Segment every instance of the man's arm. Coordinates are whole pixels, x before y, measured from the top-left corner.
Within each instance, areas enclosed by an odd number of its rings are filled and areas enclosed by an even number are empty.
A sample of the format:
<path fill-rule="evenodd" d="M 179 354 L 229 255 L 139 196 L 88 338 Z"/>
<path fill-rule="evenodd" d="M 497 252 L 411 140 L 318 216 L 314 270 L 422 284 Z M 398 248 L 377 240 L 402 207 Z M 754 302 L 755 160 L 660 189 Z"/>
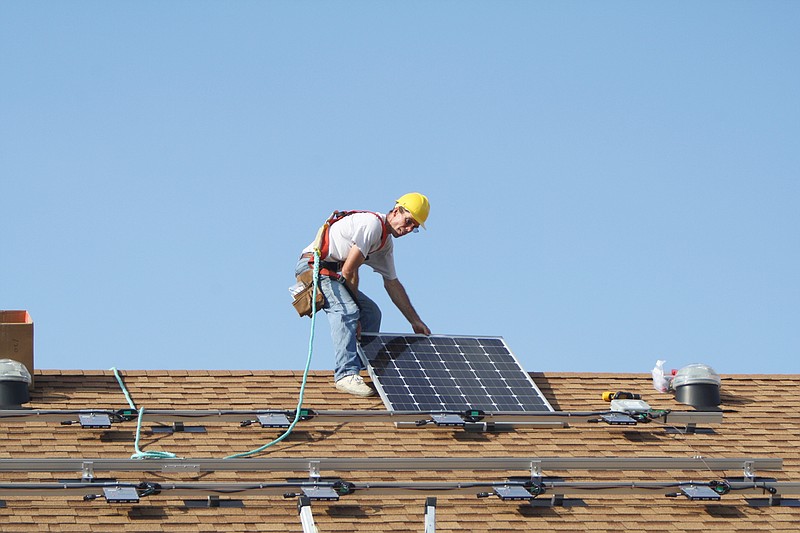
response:
<path fill-rule="evenodd" d="M 430 335 L 431 331 L 428 327 L 421 319 L 412 305 L 408 296 L 403 286 L 398 279 L 389 280 L 384 278 L 384 286 L 392 301 L 410 323 L 414 332 L 420 334 Z"/>
<path fill-rule="evenodd" d="M 360 266 L 364 263 L 365 259 L 357 245 L 352 245 L 342 267 L 341 274 L 345 280 L 345 284 L 353 296 L 353 298 L 357 298 L 358 293 L 359 277 L 358 273 Z"/>

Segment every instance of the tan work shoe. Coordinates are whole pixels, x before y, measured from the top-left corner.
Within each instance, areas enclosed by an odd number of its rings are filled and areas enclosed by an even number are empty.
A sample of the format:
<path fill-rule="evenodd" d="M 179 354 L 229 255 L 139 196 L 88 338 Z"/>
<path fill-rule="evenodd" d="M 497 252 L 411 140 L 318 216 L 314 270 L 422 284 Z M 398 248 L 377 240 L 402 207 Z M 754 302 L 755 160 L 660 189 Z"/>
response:
<path fill-rule="evenodd" d="M 357 374 L 353 374 L 340 379 L 334 383 L 337 389 L 347 393 L 359 396 L 366 397 L 374 395 L 375 391 L 371 387 L 366 384 L 361 376 Z"/>

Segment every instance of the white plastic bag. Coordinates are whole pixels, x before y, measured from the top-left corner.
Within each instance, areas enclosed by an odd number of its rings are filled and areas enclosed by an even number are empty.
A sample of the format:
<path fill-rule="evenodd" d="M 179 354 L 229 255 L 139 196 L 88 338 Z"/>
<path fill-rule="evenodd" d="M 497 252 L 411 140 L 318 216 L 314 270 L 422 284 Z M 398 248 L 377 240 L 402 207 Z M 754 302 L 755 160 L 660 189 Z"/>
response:
<path fill-rule="evenodd" d="M 667 361 L 661 360 L 657 360 L 655 367 L 652 370 L 653 386 L 655 390 L 665 393 L 669 391 L 671 376 L 667 377 L 664 372 L 664 363 Z"/>

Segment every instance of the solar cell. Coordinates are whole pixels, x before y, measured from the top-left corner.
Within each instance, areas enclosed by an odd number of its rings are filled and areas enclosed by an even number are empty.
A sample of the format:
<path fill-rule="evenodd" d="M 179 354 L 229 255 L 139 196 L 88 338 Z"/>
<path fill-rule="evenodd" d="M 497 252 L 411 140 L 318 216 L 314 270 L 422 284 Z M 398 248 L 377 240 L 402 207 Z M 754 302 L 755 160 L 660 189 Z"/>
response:
<path fill-rule="evenodd" d="M 521 366 L 501 337 L 431 336 L 378 333 L 373 334 L 361 334 L 360 354 L 387 409 L 398 411 L 464 411 L 468 409 L 479 409 L 487 412 L 510 411 L 524 412 L 553 410 L 534 382 Z"/>

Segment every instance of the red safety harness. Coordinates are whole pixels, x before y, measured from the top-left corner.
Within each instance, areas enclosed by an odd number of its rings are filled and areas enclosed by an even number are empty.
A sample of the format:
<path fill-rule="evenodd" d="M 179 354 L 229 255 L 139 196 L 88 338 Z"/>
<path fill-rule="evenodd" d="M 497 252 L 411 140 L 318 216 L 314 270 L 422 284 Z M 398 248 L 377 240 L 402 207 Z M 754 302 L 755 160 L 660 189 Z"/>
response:
<path fill-rule="evenodd" d="M 367 255 L 378 251 L 383 248 L 389 235 L 384 219 L 377 213 L 369 211 L 350 210 L 352 211 L 335 211 L 320 229 L 318 236 L 319 243 L 317 247 L 319 250 L 321 259 L 327 257 L 329 253 L 330 244 L 329 235 L 331 225 L 341 220 L 347 216 L 358 213 L 370 213 L 377 217 L 381 225 L 382 232 L 380 245 L 377 249 L 368 251 Z M 320 275 L 325 275 L 338 280 L 342 276 L 337 272 L 342 268 L 342 263 L 322 262 L 319 271 Z M 309 256 L 309 265 L 313 265 L 313 254 L 303 254 Z"/>

